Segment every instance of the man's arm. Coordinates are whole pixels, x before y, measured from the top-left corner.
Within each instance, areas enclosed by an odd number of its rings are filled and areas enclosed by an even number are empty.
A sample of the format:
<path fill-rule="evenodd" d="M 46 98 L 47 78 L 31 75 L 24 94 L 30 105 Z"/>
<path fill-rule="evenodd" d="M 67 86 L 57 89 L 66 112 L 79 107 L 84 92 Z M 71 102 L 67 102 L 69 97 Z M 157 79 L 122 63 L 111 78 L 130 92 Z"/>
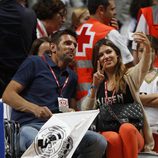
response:
<path fill-rule="evenodd" d="M 141 93 L 140 98 L 143 105 L 149 107 L 153 107 L 158 108 L 158 93 L 154 93 L 152 94 L 146 94 L 148 95 L 142 94 Z"/>
<path fill-rule="evenodd" d="M 21 98 L 20 94 L 25 87 L 19 83 L 13 80 L 8 84 L 8 85 L 3 94 L 2 99 L 2 100 L 13 108 L 17 110 L 22 112 L 26 112 L 34 114 L 37 118 L 50 118 L 52 115 L 52 113 L 46 106 L 42 107 L 32 103 L 28 101 L 22 97 Z"/>

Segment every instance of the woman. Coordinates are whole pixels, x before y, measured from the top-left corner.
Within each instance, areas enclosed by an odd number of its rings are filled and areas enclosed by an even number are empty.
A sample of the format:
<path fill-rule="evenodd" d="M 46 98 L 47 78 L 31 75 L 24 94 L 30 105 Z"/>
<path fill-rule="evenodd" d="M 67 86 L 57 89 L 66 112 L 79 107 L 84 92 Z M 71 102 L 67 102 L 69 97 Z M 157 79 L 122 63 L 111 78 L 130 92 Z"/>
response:
<path fill-rule="evenodd" d="M 143 43 L 146 50 L 140 62 L 135 66 L 129 69 L 126 69 L 122 62 L 121 58 L 120 51 L 111 41 L 107 39 L 103 39 L 97 42 L 94 48 L 93 55 L 93 63 L 94 69 L 93 82 L 91 88 L 87 97 L 83 101 L 81 106 L 83 110 L 96 109 L 99 104 L 101 105 L 105 103 L 110 105 L 117 103 L 132 103 L 135 101 L 141 104 L 139 97 L 139 88 L 149 68 L 150 64 L 150 42 L 144 34 L 140 33 L 134 33 L 134 41 L 138 43 Z M 152 134 L 147 121 L 146 116 L 143 108 L 144 118 L 144 125 L 142 130 L 138 131 L 136 127 L 129 123 L 125 123 L 121 125 L 118 132 L 110 131 L 101 132 L 104 137 L 108 140 L 107 158 L 138 158 L 138 153 L 144 149 L 144 151 L 150 151 L 153 149 L 154 145 Z"/>
<path fill-rule="evenodd" d="M 87 20 L 89 19 L 90 15 L 90 14 L 87 8 L 85 7 L 78 7 L 80 8 L 75 8 L 72 13 L 71 20 L 72 24 L 72 28 L 76 29 L 75 30 L 82 24 Z"/>
<path fill-rule="evenodd" d="M 31 48 L 30 53 L 30 55 L 37 55 L 42 56 L 45 52 L 49 54 L 51 54 L 50 47 L 50 42 L 51 44 L 49 37 L 43 36 L 45 37 L 38 38 L 35 40 L 34 41 Z"/>
<path fill-rule="evenodd" d="M 158 133 L 157 135 L 158 127 L 158 68 L 157 68 L 154 66 L 155 56 L 158 52 L 158 38 L 156 38 L 150 35 L 147 35 L 148 39 L 150 40 L 152 49 L 151 50 L 152 56 L 152 60 L 150 68 L 144 79 L 139 91 L 140 91 L 140 97 L 141 101 L 144 106 L 145 111 L 147 115 L 148 120 L 153 133 L 153 135 L 155 139 L 155 145 L 154 150 L 158 152 Z M 142 44 L 138 44 L 137 47 L 137 53 L 138 59 L 139 61 L 142 57 L 144 52 L 144 48 Z"/>

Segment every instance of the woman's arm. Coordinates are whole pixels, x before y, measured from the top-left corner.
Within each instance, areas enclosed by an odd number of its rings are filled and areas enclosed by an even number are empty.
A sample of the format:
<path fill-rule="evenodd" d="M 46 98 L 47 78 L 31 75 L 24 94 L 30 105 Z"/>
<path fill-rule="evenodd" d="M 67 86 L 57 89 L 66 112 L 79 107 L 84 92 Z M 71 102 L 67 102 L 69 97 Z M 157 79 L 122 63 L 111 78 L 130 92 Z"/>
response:
<path fill-rule="evenodd" d="M 140 97 L 141 101 L 143 105 L 149 107 L 153 107 L 158 108 L 158 93 L 154 93 L 152 94 L 141 94 Z"/>
<path fill-rule="evenodd" d="M 103 74 L 104 66 L 101 71 L 100 63 L 98 60 L 97 67 L 97 72 L 93 74 L 93 80 L 92 85 L 89 90 L 88 93 L 88 94 L 83 100 L 81 104 L 81 110 L 87 110 L 96 109 L 95 105 L 96 95 L 98 88 L 100 84 L 104 79 L 104 72 Z"/>
<path fill-rule="evenodd" d="M 149 69 L 151 64 L 151 47 L 150 42 L 146 36 L 145 34 L 138 32 L 136 33 L 134 33 L 134 41 L 137 43 L 141 43 L 143 44 L 145 48 L 145 52 L 144 52 L 142 57 L 138 64 L 133 67 L 128 71 L 130 76 L 134 83 L 136 89 L 140 89 L 139 88 L 143 81 L 145 76 Z"/>
<path fill-rule="evenodd" d="M 95 108 L 96 98 L 92 98 L 88 96 L 86 96 L 82 102 L 81 105 L 81 110 L 83 111 L 88 110 L 97 109 Z"/>

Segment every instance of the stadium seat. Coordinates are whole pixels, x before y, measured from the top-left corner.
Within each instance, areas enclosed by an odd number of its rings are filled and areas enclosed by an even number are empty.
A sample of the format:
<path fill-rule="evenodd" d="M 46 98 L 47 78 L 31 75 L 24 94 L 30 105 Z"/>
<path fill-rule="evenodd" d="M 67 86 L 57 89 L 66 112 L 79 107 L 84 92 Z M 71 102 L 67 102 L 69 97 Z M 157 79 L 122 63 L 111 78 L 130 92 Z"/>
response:
<path fill-rule="evenodd" d="M 4 137 L 4 141 L 3 141 L 5 145 L 5 157 L 8 158 L 17 158 L 21 157 L 18 155 L 20 155 L 19 148 L 19 142 L 18 135 L 20 127 L 19 123 L 16 122 L 10 119 L 11 114 L 11 110 L 10 106 L 6 105 L 8 104 L 3 103 L 1 99 L 0 98 L 0 102 L 4 110 L 3 111 L 3 117 L 4 135 L 5 133 Z"/>

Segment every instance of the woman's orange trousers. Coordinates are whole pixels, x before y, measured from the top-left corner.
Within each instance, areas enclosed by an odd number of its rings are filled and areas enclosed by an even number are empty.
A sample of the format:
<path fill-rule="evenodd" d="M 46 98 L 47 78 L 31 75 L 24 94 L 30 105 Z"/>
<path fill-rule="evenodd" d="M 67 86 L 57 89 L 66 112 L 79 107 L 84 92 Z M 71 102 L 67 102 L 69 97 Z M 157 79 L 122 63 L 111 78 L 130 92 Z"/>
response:
<path fill-rule="evenodd" d="M 101 134 L 105 137 L 108 142 L 108 146 L 106 152 L 106 157 L 109 158 L 138 158 L 138 153 L 143 149 L 144 145 L 144 141 L 143 137 L 140 133 L 132 124 L 128 123 L 125 123 L 121 125 L 118 133 L 116 132 L 109 131 L 105 132 L 101 132 Z"/>

